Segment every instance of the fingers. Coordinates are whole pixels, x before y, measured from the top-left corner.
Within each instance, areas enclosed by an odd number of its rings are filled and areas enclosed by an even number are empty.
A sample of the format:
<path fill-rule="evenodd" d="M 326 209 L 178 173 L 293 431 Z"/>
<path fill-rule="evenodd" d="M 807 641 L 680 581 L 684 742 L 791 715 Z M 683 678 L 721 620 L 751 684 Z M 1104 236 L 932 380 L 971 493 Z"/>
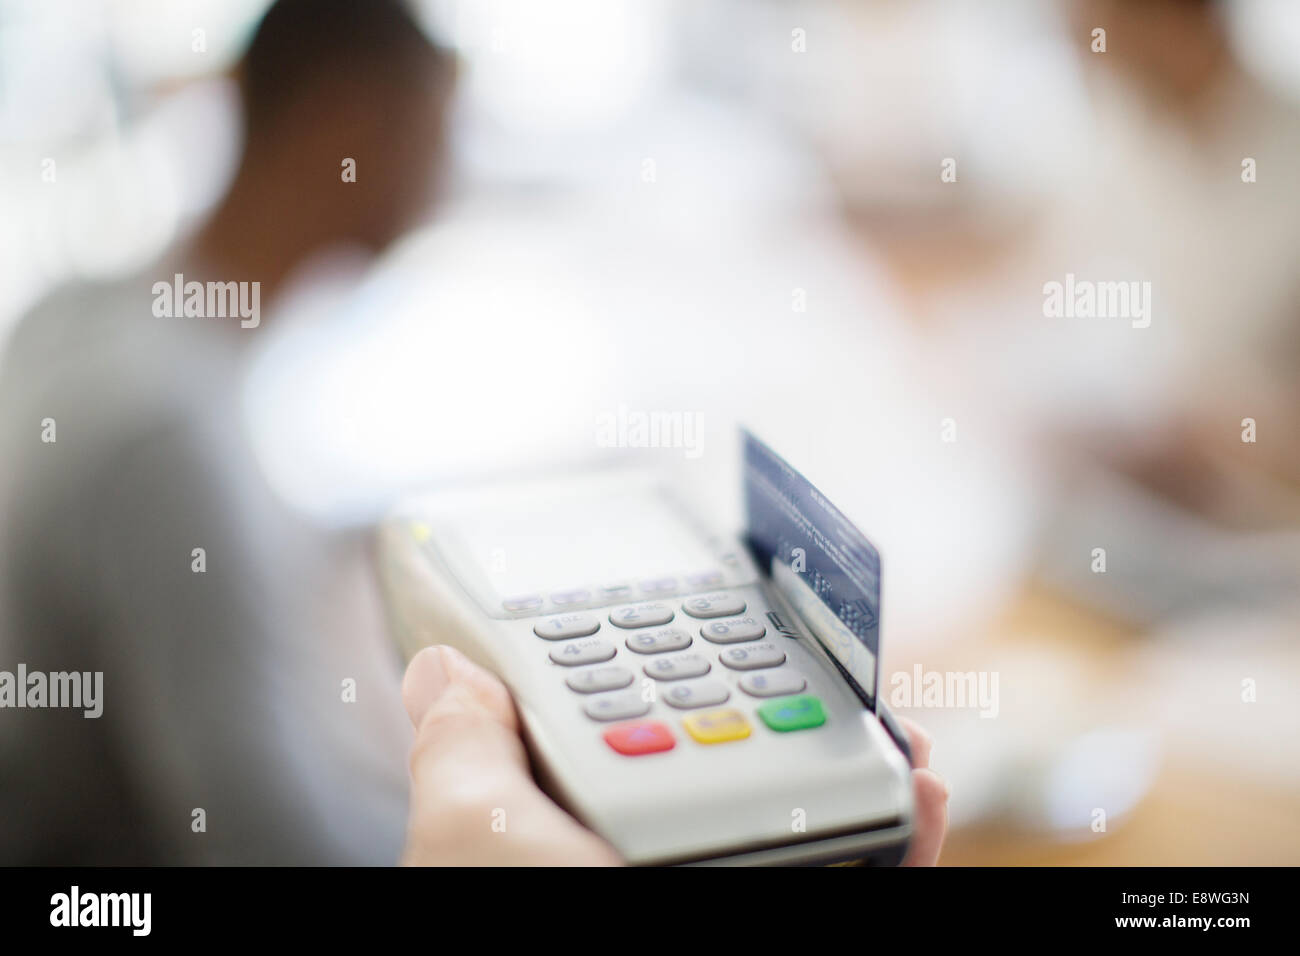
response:
<path fill-rule="evenodd" d="M 946 835 L 949 788 L 942 778 L 929 768 L 933 744 L 931 735 L 919 725 L 908 718 L 894 715 L 909 740 L 913 770 L 912 776 L 915 802 L 912 839 L 903 866 L 932 866 L 937 864 L 943 842 Z"/>
<path fill-rule="evenodd" d="M 917 769 L 912 772 L 915 801 L 912 838 L 903 866 L 933 866 L 937 864 L 947 825 L 948 788 L 941 778 L 930 769 Z"/>
<path fill-rule="evenodd" d="M 932 736 L 913 720 L 893 714 L 895 719 L 907 735 L 910 747 L 912 766 L 916 769 L 928 768 L 932 749 Z"/>

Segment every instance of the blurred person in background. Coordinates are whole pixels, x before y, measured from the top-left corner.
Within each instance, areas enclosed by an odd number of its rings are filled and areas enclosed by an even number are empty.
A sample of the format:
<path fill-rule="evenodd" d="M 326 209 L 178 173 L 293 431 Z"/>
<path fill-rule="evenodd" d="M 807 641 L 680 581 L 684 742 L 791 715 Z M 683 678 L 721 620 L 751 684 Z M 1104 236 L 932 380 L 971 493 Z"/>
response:
<path fill-rule="evenodd" d="M 5 661 L 35 671 L 103 672 L 102 716 L 87 719 L 80 710 L 8 710 L 0 723 L 0 862 L 7 864 L 384 864 L 400 855 L 407 808 L 406 752 L 411 736 L 359 542 L 325 532 L 279 502 L 259 473 L 240 411 L 241 363 L 277 302 L 323 254 L 340 247 L 376 254 L 399 236 L 425 207 L 441 158 L 455 65 L 396 0 L 279 0 L 264 17 L 240 65 L 245 149 L 229 192 L 192 239 L 131 279 L 59 291 L 25 319 L 12 337 L 0 382 L 0 459 L 6 463 L 0 502 L 0 631 Z M 237 283 L 244 297 L 227 301 L 223 317 L 192 315 L 164 286 Z"/>
<path fill-rule="evenodd" d="M 1091 451 L 1163 496 L 1226 527 L 1251 530 L 1286 525 L 1300 528 L 1300 426 L 1296 368 L 1300 360 L 1300 282 L 1293 265 L 1300 248 L 1300 190 L 1289 170 L 1300 144 L 1300 107 L 1248 71 L 1230 37 L 1224 3 L 1214 0 L 1075 0 L 1070 11 L 1081 36 L 1098 25 L 1108 29 L 1109 50 L 1084 62 L 1097 70 L 1091 77 L 1099 116 L 1111 117 L 1107 137 L 1126 144 L 1107 165 L 1115 204 L 1129 206 L 1131 213 L 1105 212 L 1108 229 L 1124 220 L 1126 240 L 1152 269 L 1177 281 L 1162 282 L 1165 322 L 1181 326 L 1185 351 L 1176 373 L 1177 403 L 1160 427 L 1088 436 Z M 1263 432 L 1257 444 L 1239 441 L 1240 419 L 1254 417 Z"/>
<path fill-rule="evenodd" d="M 1294 556 L 1274 554 L 1271 543 L 1247 562 L 1226 537 L 1300 529 L 1300 429 L 1296 429 L 1296 365 L 1300 358 L 1300 289 L 1293 263 L 1300 246 L 1300 189 L 1288 171 L 1300 145 L 1300 108 L 1252 71 L 1229 27 L 1229 4 L 1209 0 L 1069 0 L 1063 21 L 1046 23 L 1020 41 L 1034 56 L 1008 56 L 1007 73 L 983 79 L 991 100 L 1005 82 L 1025 89 L 1040 81 L 1053 93 L 1045 100 L 1027 96 L 1002 114 L 976 112 L 984 99 L 968 99 L 964 125 L 921 118 L 909 165 L 928 168 L 911 205 L 896 211 L 869 185 L 887 179 L 850 133 L 827 136 L 854 229 L 884 252 L 927 347 L 928 364 L 970 433 L 1023 454 L 1036 488 L 1032 572 L 1088 605 L 1138 627 L 1219 604 L 1277 604 L 1297 587 Z M 1150 288 L 1147 318 L 1045 314 L 1046 283 L 1064 283 L 1068 276 L 1089 283 L 1135 283 Z M 1103 540 L 1115 565 L 1142 573 L 1099 575 L 1078 558 Z M 949 155 L 963 172 L 947 183 L 932 168 Z M 930 100 L 947 102 L 948 91 L 936 78 Z M 1247 418 L 1257 425 L 1257 441 L 1242 441 Z M 927 33 L 915 32 L 917 49 L 932 50 Z M 918 28 L 941 22 L 938 5 Z"/>
<path fill-rule="evenodd" d="M 1079 319 L 1055 365 L 1077 380 L 1070 411 L 1061 403 L 1042 434 L 1062 477 L 1062 496 L 1044 537 L 1043 576 L 1088 603 L 1098 602 L 1117 618 L 1145 627 L 1231 608 L 1289 614 L 1300 579 L 1300 452 L 1296 366 L 1300 361 L 1300 283 L 1293 264 L 1300 247 L 1300 190 L 1289 171 L 1300 144 L 1300 106 L 1250 71 L 1229 28 L 1227 4 L 1210 0 L 1077 0 L 1069 7 L 1076 37 L 1106 29 L 1106 50 L 1077 46 L 1094 113 L 1088 139 L 1090 182 L 1066 189 L 1039 251 L 1028 260 L 1042 279 L 1149 280 L 1151 327 L 1131 329 L 1104 319 Z M 1098 576 L 1073 559 L 1081 547 L 1105 538 L 1114 563 L 1134 573 Z M 1041 319 L 1043 335 L 1062 335 L 1063 320 Z"/>

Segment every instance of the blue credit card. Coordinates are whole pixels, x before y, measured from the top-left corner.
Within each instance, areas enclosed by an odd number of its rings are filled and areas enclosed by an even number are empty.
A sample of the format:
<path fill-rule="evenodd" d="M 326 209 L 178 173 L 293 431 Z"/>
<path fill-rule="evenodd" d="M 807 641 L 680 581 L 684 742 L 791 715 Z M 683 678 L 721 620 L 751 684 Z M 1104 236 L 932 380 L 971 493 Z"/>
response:
<path fill-rule="evenodd" d="M 749 432 L 742 429 L 743 473 L 748 546 L 761 567 L 769 572 L 775 585 L 793 606 L 871 710 L 876 710 L 878 671 L 881 564 L 879 552 L 863 534 L 801 474 Z"/>

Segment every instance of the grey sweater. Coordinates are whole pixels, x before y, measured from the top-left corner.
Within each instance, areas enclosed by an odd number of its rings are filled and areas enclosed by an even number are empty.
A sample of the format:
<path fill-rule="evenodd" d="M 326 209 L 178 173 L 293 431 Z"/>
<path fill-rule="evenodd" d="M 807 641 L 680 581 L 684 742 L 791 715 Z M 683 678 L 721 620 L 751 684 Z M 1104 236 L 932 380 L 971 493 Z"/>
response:
<path fill-rule="evenodd" d="M 0 864 L 388 864 L 399 856 L 406 813 L 406 755 L 410 734 L 399 698 L 400 665 L 386 643 L 362 538 L 323 530 L 280 502 L 262 477 L 244 426 L 241 373 L 247 343 L 262 329 L 240 329 L 237 319 L 159 318 L 152 314 L 152 282 L 172 274 L 161 266 L 128 281 L 60 292 L 24 320 L 5 347 L 0 375 L 0 670 L 103 672 L 102 717 L 88 718 L 78 709 L 0 707 Z M 196 570 L 195 548 L 203 548 L 206 570 Z"/>

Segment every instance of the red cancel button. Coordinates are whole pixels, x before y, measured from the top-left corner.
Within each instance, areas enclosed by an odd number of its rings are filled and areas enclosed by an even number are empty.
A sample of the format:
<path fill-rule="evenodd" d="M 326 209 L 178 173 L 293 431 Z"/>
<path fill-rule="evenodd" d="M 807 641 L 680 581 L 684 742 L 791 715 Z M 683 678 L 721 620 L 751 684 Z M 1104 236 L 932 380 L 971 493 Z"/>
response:
<path fill-rule="evenodd" d="M 624 755 L 640 755 L 670 750 L 675 746 L 675 740 L 669 728 L 661 722 L 649 721 L 635 721 L 614 726 L 604 732 L 603 736 L 606 742 L 617 752 Z"/>

